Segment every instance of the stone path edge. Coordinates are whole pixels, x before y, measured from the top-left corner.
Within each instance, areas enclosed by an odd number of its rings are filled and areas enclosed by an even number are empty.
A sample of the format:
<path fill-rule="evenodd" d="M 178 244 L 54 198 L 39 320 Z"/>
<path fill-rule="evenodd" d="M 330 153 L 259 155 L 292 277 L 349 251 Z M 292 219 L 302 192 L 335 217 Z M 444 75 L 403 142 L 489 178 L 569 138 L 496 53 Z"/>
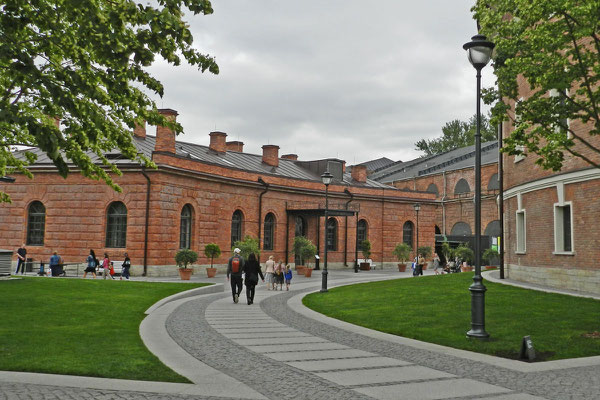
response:
<path fill-rule="evenodd" d="M 175 342 L 167 331 L 166 322 L 169 316 L 182 304 L 206 295 L 205 294 L 180 298 L 169 302 L 156 309 L 144 319 L 140 325 L 139 332 L 145 346 L 168 367 L 193 382 L 193 386 L 202 390 L 201 393 L 206 396 L 213 396 L 252 399 L 266 399 L 263 395 L 241 382 L 224 373 L 202 362 L 187 352 Z"/>
<path fill-rule="evenodd" d="M 220 293 L 224 291 L 224 284 L 220 283 L 218 284 L 210 284 L 210 285 L 192 289 L 174 294 L 170 296 L 164 298 L 158 301 L 148 308 L 144 313 L 148 315 L 155 311 L 157 309 L 170 302 L 181 299 L 205 294 Z"/>
<path fill-rule="evenodd" d="M 329 317 L 312 310 L 302 304 L 302 299 L 309 294 L 320 292 L 316 290 L 314 291 L 301 293 L 290 298 L 287 303 L 288 307 L 308 318 L 351 332 L 374 338 L 412 347 L 470 360 L 508 369 L 519 372 L 539 372 L 579 367 L 594 366 L 600 365 L 600 356 L 531 363 L 507 359 L 465 350 L 456 349 L 440 345 L 394 335 L 369 329 Z M 342 284 L 336 286 L 345 286 Z"/>

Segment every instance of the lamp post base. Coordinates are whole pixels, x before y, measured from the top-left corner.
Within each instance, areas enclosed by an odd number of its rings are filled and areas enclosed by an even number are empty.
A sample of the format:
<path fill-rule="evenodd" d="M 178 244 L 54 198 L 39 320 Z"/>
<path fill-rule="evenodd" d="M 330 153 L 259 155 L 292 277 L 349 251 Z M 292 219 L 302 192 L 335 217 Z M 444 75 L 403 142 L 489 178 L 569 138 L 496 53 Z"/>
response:
<path fill-rule="evenodd" d="M 490 335 L 485 330 L 485 293 L 487 289 L 483 284 L 481 275 L 478 270 L 473 279 L 473 283 L 469 288 L 471 295 L 471 310 L 472 314 L 471 319 L 471 329 L 467 333 L 467 337 L 481 339 L 487 339 Z"/>

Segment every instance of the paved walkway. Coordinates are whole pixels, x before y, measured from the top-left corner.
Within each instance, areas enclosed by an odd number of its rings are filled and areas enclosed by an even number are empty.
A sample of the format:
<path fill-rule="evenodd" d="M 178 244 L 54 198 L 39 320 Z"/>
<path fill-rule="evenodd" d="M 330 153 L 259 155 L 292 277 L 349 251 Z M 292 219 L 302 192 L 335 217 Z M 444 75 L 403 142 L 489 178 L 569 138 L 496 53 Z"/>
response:
<path fill-rule="evenodd" d="M 376 332 L 325 317 L 303 307 L 300 300 L 305 294 L 320 287 L 320 273 L 315 272 L 312 278 L 294 277 L 291 292 L 268 291 L 262 286 L 257 292 L 254 305 L 249 306 L 243 301 L 233 305 L 229 288 L 224 292 L 177 299 L 152 308 L 140 329 L 144 343 L 166 364 L 192 381 L 193 385 L 0 372 L 0 399 L 11 398 L 77 399 L 81 398 L 124 399 L 425 399 L 484 399 L 507 400 L 550 399 L 600 399 L 600 357 L 530 364 L 462 351 Z M 350 272 L 330 271 L 330 287 L 354 282 L 395 278 L 409 275 L 390 271 L 363 272 L 356 274 Z"/>

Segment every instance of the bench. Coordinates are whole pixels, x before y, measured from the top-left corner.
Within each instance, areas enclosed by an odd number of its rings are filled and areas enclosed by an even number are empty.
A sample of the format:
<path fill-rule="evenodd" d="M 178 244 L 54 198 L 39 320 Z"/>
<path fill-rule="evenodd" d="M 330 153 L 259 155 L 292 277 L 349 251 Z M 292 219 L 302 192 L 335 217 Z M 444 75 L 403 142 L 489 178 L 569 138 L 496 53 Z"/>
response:
<path fill-rule="evenodd" d="M 371 260 L 373 259 L 357 259 L 357 262 L 360 268 L 360 264 L 363 263 L 367 263 L 370 265 L 370 269 L 374 269 L 373 270 L 376 268 L 376 264 Z"/>

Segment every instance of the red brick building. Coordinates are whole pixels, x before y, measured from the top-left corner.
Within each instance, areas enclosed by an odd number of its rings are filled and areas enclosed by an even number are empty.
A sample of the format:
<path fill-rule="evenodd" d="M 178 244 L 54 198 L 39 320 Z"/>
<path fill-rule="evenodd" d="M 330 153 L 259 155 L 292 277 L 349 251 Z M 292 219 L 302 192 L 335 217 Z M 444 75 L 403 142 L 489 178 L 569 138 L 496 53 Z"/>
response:
<path fill-rule="evenodd" d="M 505 175 L 505 201 L 506 269 L 509 278 L 563 288 L 600 293 L 600 228 L 595 219 L 600 213 L 600 170 L 592 167 L 581 159 L 566 153 L 563 168 L 557 172 L 544 170 L 535 164 L 536 155 L 518 156 L 503 155 Z M 567 121 L 571 130 L 597 148 L 600 147 L 600 137 L 589 135 L 590 127 L 578 121 Z M 600 155 L 576 140 L 575 150 L 598 163 Z M 529 85 L 521 80 L 519 93 L 526 99 L 531 93 Z M 514 127 L 508 122 L 503 128 L 503 136 L 508 138 Z M 511 104 L 513 115 L 515 104 Z"/>
<path fill-rule="evenodd" d="M 0 248 L 16 249 L 23 243 L 27 243 L 28 255 L 36 262 L 48 260 L 54 250 L 67 262 L 83 262 L 91 248 L 99 255 L 107 252 L 112 259 L 121 260 L 125 251 L 131 256 L 133 274 L 168 275 L 175 273 L 174 255 L 180 248 L 188 247 L 200 253 L 198 264 L 207 265 L 210 261 L 203 256 L 203 248 L 208 243 L 215 242 L 222 248 L 222 256 L 214 263 L 223 265 L 230 256 L 232 242 L 247 235 L 260 238 L 262 257 L 272 254 L 278 259 L 295 262 L 291 249 L 295 235 L 303 234 L 316 244 L 322 257 L 326 240 L 324 215 L 325 189 L 319 176 L 327 169 L 335 176 L 329 188 L 328 263 L 330 268 L 353 267 L 355 260 L 362 257 L 357 250 L 357 237 L 370 239 L 372 246 L 372 258 L 376 264 L 396 264 L 391 250 L 401 241 L 416 242 L 416 216 L 412 205 L 418 201 L 422 206 L 419 217 L 419 244 L 433 246 L 435 227 L 438 223 L 436 195 L 427 192 L 397 189 L 367 178 L 366 168 L 359 166 L 346 173 L 344 161 L 336 159 L 301 161 L 293 154 L 279 155 L 279 146 L 265 144 L 262 155 L 243 153 L 243 142 L 227 142 L 225 132 L 210 132 L 210 146 L 205 146 L 178 141 L 169 129 L 158 127 L 156 136 L 147 135 L 145 126 L 134 131 L 134 141 L 139 150 L 152 158 L 159 168 L 146 171 L 117 153 L 107 155 L 122 170 L 123 176 L 114 178 L 124 192 L 115 192 L 103 183 L 88 179 L 73 171 L 65 180 L 59 176 L 49 159 L 38 151 L 38 162 L 30 168 L 35 176 L 32 180 L 16 173 L 16 182 L 0 184 L 0 189 L 11 195 L 12 203 L 0 205 Z M 175 118 L 178 113 L 169 109 L 160 111 Z"/>
<path fill-rule="evenodd" d="M 474 162 L 475 158 L 474 145 L 405 162 L 390 163 L 371 172 L 369 177 L 379 182 L 386 183 L 400 189 L 431 192 L 437 200 L 435 223 L 436 242 L 439 246 L 444 239 L 454 243 L 474 241 L 474 203 L 475 179 Z M 498 142 L 482 143 L 482 167 L 481 176 L 482 192 L 481 222 L 484 238 L 483 248 L 497 245 L 501 232 L 497 199 L 499 194 L 498 167 Z"/>

